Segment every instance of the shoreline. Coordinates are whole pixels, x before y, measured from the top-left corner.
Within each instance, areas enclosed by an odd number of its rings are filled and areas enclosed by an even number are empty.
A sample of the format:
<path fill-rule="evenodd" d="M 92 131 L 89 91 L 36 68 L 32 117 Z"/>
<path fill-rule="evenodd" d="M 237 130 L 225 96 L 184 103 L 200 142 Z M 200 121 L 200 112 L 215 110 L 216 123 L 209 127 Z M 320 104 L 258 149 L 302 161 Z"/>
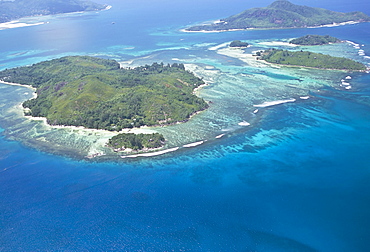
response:
<path fill-rule="evenodd" d="M 48 123 L 46 117 L 38 117 L 28 116 L 24 115 L 24 111 L 28 108 L 23 107 L 21 102 L 20 104 L 16 105 L 17 109 L 22 110 L 21 113 L 26 120 L 31 121 L 37 121 L 41 122 L 42 126 L 46 128 L 46 131 L 62 129 L 69 130 L 65 132 L 73 132 L 78 135 L 83 136 L 87 136 L 94 135 L 95 139 L 90 146 L 90 148 L 84 157 L 90 159 L 101 156 L 107 155 L 110 151 L 104 151 L 104 149 L 115 151 L 111 148 L 106 146 L 107 141 L 112 137 L 119 134 L 131 133 L 138 134 L 144 134 L 159 133 L 154 128 L 169 126 L 189 121 L 191 118 L 205 110 L 205 109 L 196 112 L 192 114 L 189 118 L 184 121 L 171 123 L 166 125 L 159 125 L 147 126 L 145 125 L 138 128 L 125 128 L 119 131 L 110 131 L 103 129 L 97 129 L 87 128 L 83 126 L 52 125 Z M 154 149 L 141 150 L 137 151 L 131 151 L 126 153 L 127 155 L 120 154 L 122 158 L 127 157 L 147 157 L 160 155 L 180 149 L 182 147 L 177 147 L 167 148 L 163 145 L 162 147 Z M 32 89 L 34 96 L 29 99 L 33 99 L 37 97 L 36 90 L 38 90 L 30 85 L 28 85 L 17 83 L 13 83 L 0 80 L 0 84 L 23 87 L 30 89 Z M 92 144 L 96 142 L 99 144 Z"/>
<path fill-rule="evenodd" d="M 222 48 L 221 46 L 217 47 L 217 45 L 214 50 L 219 54 L 224 55 L 231 57 L 236 58 L 244 62 L 252 65 L 256 67 L 262 67 L 268 65 L 275 68 L 287 67 L 302 68 L 321 70 L 339 71 L 346 72 L 362 72 L 366 73 L 370 71 L 370 67 L 368 67 L 364 70 L 354 70 L 342 69 L 320 68 L 307 66 L 297 65 L 289 65 L 273 63 L 261 59 L 257 59 L 258 56 L 254 56 L 253 51 L 252 54 L 246 53 L 240 48 L 232 48 L 228 47 Z M 278 45 L 291 46 L 286 43 L 287 42 L 271 41 L 273 42 L 262 42 L 258 43 L 264 45 Z"/>
<path fill-rule="evenodd" d="M 296 27 L 268 27 L 262 28 L 264 27 L 258 28 L 259 27 L 241 28 L 237 28 L 222 30 L 199 30 L 197 31 L 187 30 L 187 28 L 180 29 L 180 32 L 193 33 L 209 33 L 228 32 L 239 31 L 258 30 L 268 30 L 287 29 L 298 29 L 307 28 L 311 29 L 315 28 L 332 27 L 336 27 L 346 25 L 351 25 L 360 23 L 364 23 L 365 22 L 357 21 L 345 21 L 347 22 L 335 23 L 329 24 L 316 26 Z M 203 25 L 206 26 L 208 25 Z"/>
<path fill-rule="evenodd" d="M 259 59 L 258 61 L 259 61 L 263 62 L 267 64 L 271 64 L 273 66 L 293 67 L 294 68 L 305 68 L 319 70 L 339 71 L 346 72 L 359 72 L 368 73 L 366 72 L 370 71 L 370 67 L 366 67 L 368 68 L 364 70 L 359 70 L 341 69 L 323 68 L 312 67 L 308 66 L 296 65 L 290 65 L 280 64 L 268 62 L 264 60 Z"/>
<path fill-rule="evenodd" d="M 15 86 L 19 86 L 28 88 L 33 90 L 34 91 L 38 90 L 30 85 L 16 83 L 6 82 L 7 81 L 0 80 L 1 85 L 2 84 Z"/>
<path fill-rule="evenodd" d="M 26 16 L 6 22 L 0 23 L 0 30 L 19 28 L 47 24 L 50 22 L 46 21 L 38 22 L 34 23 L 30 23 L 22 22 L 23 19 L 28 18 L 35 18 L 40 17 L 51 16 L 67 14 L 77 14 L 86 13 L 94 11 L 106 11 L 111 9 L 112 7 L 111 5 L 107 5 L 104 9 L 99 10 L 83 11 L 70 12 L 64 13 L 60 13 L 44 15 Z"/>

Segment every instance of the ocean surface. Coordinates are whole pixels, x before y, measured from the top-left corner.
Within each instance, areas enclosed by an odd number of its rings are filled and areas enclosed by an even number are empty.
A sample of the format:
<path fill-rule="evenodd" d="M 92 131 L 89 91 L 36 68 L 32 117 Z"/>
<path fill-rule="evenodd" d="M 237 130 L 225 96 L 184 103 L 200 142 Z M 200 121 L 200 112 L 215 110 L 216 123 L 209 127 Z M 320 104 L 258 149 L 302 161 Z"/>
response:
<path fill-rule="evenodd" d="M 112 6 L 111 10 L 20 19 L 27 24 L 45 22 L 41 25 L 0 30 L 0 69 L 22 66 L 68 55 L 89 55 L 118 60 L 123 66 L 136 66 L 153 62 L 182 63 L 209 84 L 196 93 L 212 104 L 209 109 L 193 117 L 189 122 L 168 127 L 149 129 L 164 134 L 168 141 L 166 148 L 180 148 L 173 152 L 152 157 L 123 159 L 102 146 L 108 137 L 107 133 L 83 131 L 76 129 L 52 129 L 41 122 L 24 118 L 20 106 L 21 102 L 32 97 L 32 90 L 25 87 L 0 84 L 0 251 L 329 251 L 368 251 L 370 246 L 370 74 L 269 66 L 248 57 L 252 52 L 272 47 L 295 50 L 308 50 L 351 58 L 370 66 L 370 23 L 307 29 L 255 30 L 218 33 L 185 33 L 180 30 L 189 25 L 220 19 L 249 8 L 267 6 L 271 1 L 219 0 L 155 0 L 98 0 Z M 298 0 L 293 3 L 345 12 L 361 10 L 370 16 L 370 3 L 364 0 L 342 1 L 310 1 Z M 286 41 L 307 34 L 331 35 L 347 41 L 339 44 L 315 47 L 290 47 Z M 231 50 L 226 47 L 232 40 L 243 40 L 253 45 L 245 50 Z M 90 159 L 84 156 L 102 152 L 105 155 Z M 182 147 L 192 143 L 203 143 L 191 148 Z"/>

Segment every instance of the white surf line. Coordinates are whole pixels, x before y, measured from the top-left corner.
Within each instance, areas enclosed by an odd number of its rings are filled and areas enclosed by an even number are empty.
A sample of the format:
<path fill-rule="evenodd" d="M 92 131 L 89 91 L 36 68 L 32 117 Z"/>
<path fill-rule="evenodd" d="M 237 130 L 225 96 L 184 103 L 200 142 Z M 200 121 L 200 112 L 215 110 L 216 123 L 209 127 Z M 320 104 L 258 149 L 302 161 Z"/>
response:
<path fill-rule="evenodd" d="M 203 140 L 201 141 L 200 141 L 184 145 L 183 146 L 184 148 L 188 148 L 197 146 L 202 144 L 206 141 Z"/>
<path fill-rule="evenodd" d="M 366 55 L 364 50 L 359 50 L 358 53 L 359 56 L 365 56 Z"/>
<path fill-rule="evenodd" d="M 176 148 L 172 148 L 160 151 L 154 152 L 144 153 L 132 155 L 125 156 L 121 156 L 121 158 L 129 158 L 144 157 L 148 157 L 162 155 L 168 153 L 173 152 L 179 149 L 179 147 L 174 147 Z"/>
<path fill-rule="evenodd" d="M 245 121 L 241 121 L 243 122 L 239 122 L 238 125 L 241 126 L 248 126 L 251 124 Z"/>
<path fill-rule="evenodd" d="M 221 134 L 217 136 L 214 138 L 218 139 L 222 138 L 225 134 Z"/>
<path fill-rule="evenodd" d="M 262 108 L 272 106 L 279 105 L 279 104 L 295 102 L 297 100 L 293 98 L 289 99 L 283 100 L 269 101 L 271 102 L 264 102 L 261 104 L 253 105 L 253 107 Z"/>

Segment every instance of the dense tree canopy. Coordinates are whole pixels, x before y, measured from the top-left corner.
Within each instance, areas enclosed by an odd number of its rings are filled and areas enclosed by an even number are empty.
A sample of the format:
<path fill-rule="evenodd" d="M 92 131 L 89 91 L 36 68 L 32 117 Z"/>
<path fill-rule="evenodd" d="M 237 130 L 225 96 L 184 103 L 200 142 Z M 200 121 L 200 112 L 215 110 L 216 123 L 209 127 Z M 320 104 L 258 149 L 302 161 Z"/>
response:
<path fill-rule="evenodd" d="M 323 69 L 349 70 L 355 70 L 359 71 L 362 70 L 366 70 L 366 66 L 361 63 L 346 58 L 340 57 L 335 57 L 319 53 L 315 53 L 306 51 L 295 51 L 281 50 L 271 49 L 264 53 L 261 59 L 271 63 L 281 64 L 285 65 L 300 66 L 311 67 Z"/>
<path fill-rule="evenodd" d="M 49 124 L 54 125 L 69 125 L 108 130 L 119 131 L 123 128 L 139 127 L 145 125 L 165 125 L 185 121 L 194 113 L 208 107 L 207 103 L 193 94 L 193 89 L 204 83 L 201 79 L 186 71 L 184 65 L 175 63 L 171 65 L 167 65 L 156 63 L 131 69 L 122 69 L 116 61 L 84 56 L 77 56 L 73 57 L 65 57 L 49 61 L 42 62 L 31 66 L 5 70 L 0 72 L 0 79 L 5 81 L 31 85 L 37 89 L 37 98 L 26 101 L 22 106 L 30 108 L 29 116 L 46 117 Z"/>
<path fill-rule="evenodd" d="M 337 43 L 341 41 L 338 38 L 332 37 L 328 35 L 323 36 L 319 35 L 307 35 L 291 40 L 290 42 L 291 44 L 304 45 L 322 45 L 332 43 Z"/>
<path fill-rule="evenodd" d="M 163 135 L 159 134 L 160 133 L 146 134 L 141 134 L 128 133 L 124 134 L 119 134 L 115 136 L 110 139 L 107 145 L 117 151 L 128 149 L 137 150 L 141 150 L 145 148 L 150 149 L 162 147 L 164 144 L 165 139 L 164 139 Z"/>
<path fill-rule="evenodd" d="M 249 45 L 248 43 L 240 41 L 241 40 L 234 40 L 236 41 L 232 41 L 230 44 L 230 47 L 248 47 Z"/>

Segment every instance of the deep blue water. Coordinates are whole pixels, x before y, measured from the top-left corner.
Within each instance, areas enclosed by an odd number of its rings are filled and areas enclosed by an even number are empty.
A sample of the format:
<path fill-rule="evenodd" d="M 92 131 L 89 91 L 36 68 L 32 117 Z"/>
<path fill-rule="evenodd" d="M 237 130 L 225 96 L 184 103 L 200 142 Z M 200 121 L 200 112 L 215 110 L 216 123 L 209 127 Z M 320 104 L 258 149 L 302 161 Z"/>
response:
<path fill-rule="evenodd" d="M 1 136 L 0 145 L 0 251 L 369 251 L 370 204 L 370 78 L 368 74 L 358 74 L 352 81 L 354 89 L 348 92 L 327 87 L 312 93 L 312 101 L 281 105 L 268 110 L 258 124 L 247 130 L 236 131 L 220 141 L 207 143 L 200 147 L 153 158 L 104 163 L 80 161 L 43 152 Z M 159 54 L 164 61 L 183 54 L 190 45 L 205 43 L 222 43 L 236 39 L 281 39 L 308 34 L 306 29 L 271 31 L 250 31 L 209 34 L 183 34 L 178 29 L 191 23 L 226 17 L 249 7 L 264 6 L 271 1 L 260 1 L 257 6 L 254 1 L 160 1 L 112 1 L 113 8 L 107 12 L 50 17 L 50 24 L 0 31 L 0 68 L 6 68 L 28 64 L 69 54 L 95 54 L 124 61 L 137 57 Z M 327 34 L 363 44 L 366 54 L 370 56 L 370 24 L 357 25 L 309 30 L 318 34 Z M 370 14 L 370 5 L 364 1 L 302 1 L 294 3 L 345 11 L 360 10 Z M 270 74 L 271 79 L 290 80 L 290 76 Z M 0 120 L 0 127 L 7 131 L 7 122 Z"/>

